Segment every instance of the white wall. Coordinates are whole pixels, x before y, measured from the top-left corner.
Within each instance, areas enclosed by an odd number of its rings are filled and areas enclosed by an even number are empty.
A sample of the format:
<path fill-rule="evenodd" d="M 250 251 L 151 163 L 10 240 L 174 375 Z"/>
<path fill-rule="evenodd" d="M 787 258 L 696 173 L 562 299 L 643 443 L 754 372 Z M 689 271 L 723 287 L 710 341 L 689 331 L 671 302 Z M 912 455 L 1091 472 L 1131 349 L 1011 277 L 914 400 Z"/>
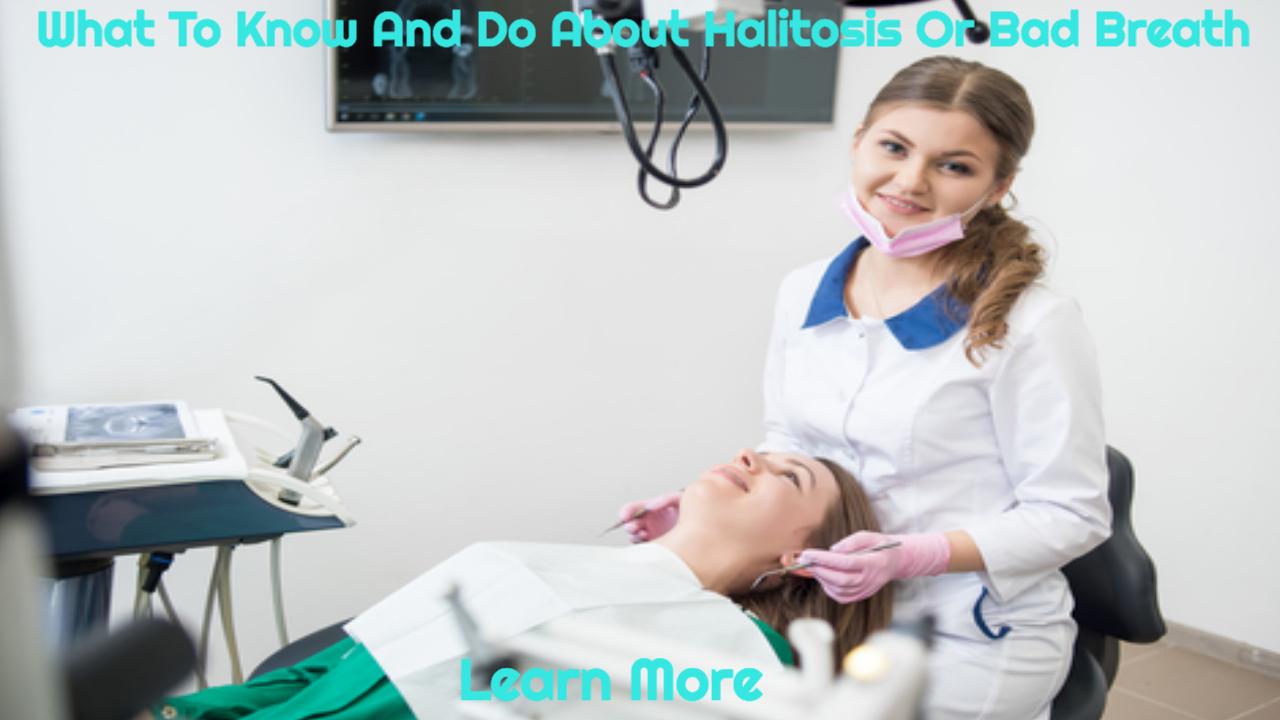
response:
<path fill-rule="evenodd" d="M 901 66 L 927 53 L 916 44 L 844 52 L 836 127 L 827 131 L 735 135 L 725 175 L 666 215 L 647 209 L 634 194 L 634 167 L 617 135 L 332 135 L 322 130 L 323 58 L 319 50 L 44 50 L 35 42 L 37 1 L 0 3 L 0 186 L 26 403 L 179 397 L 289 422 L 277 399 L 251 375 L 274 375 L 325 421 L 367 440 L 336 475 L 358 528 L 289 538 L 286 594 L 295 634 L 353 614 L 467 541 L 495 538 L 593 542 L 621 502 L 672 487 L 759 437 L 759 382 L 773 293 L 786 269 L 840 249 L 855 233 L 833 202 L 845 179 L 847 139 L 875 89 Z M 1008 70 L 1027 86 L 1037 109 L 1039 129 L 1015 191 L 1053 251 L 1052 281 L 1080 298 L 1100 349 L 1110 441 L 1130 455 L 1137 469 L 1136 528 L 1158 565 L 1166 618 L 1280 652 L 1275 514 L 1280 488 L 1268 448 L 1277 434 L 1275 268 L 1280 262 L 1271 189 L 1280 154 L 1274 135 L 1277 4 L 1146 1 L 1127 4 L 1131 17 L 1199 16 L 1205 7 L 1232 8 L 1253 27 L 1252 49 L 1077 50 L 963 48 L 958 53 Z M 264 547 L 240 552 L 236 596 L 246 661 L 252 665 L 273 648 Z M 211 552 L 180 557 L 169 580 L 187 618 L 197 619 Z M 283 17 L 318 16 L 315 0 L 278 0 L 270 10 Z M 101 15 L 145 6 L 156 16 L 176 5 L 114 1 L 92 4 Z M 1023 16 L 1066 13 L 1066 4 L 1021 3 Z M 911 23 L 922 9 L 881 10 Z M 207 12 L 229 19 L 231 5 L 204 3 Z M 1086 18 L 1103 4 L 1077 2 Z"/>

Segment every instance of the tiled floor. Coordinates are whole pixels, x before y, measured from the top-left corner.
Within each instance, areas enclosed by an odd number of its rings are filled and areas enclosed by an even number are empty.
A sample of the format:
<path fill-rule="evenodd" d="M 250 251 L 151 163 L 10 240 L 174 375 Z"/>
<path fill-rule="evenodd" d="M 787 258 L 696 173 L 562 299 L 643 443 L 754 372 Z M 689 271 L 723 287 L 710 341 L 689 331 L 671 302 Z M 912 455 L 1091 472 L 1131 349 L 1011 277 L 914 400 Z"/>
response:
<path fill-rule="evenodd" d="M 1123 645 L 1119 671 L 1109 695 L 1103 720 L 1280 720 L 1280 681 L 1162 642 L 1152 645 Z"/>

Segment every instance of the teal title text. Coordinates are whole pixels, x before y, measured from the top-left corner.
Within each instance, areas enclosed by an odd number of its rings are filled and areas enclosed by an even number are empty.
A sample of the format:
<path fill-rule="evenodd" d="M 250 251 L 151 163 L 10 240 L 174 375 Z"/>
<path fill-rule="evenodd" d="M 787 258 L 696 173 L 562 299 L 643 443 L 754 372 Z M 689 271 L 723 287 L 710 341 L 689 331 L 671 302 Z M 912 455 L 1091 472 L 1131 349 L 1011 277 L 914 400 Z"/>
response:
<path fill-rule="evenodd" d="M 460 699 L 464 701 L 567 700 L 584 701 L 613 699 L 611 675 L 601 668 L 527 668 L 522 671 L 511 667 L 501 667 L 491 672 L 478 672 L 468 656 L 460 659 Z M 762 671 L 753 667 L 704 669 L 692 667 L 677 670 L 669 659 L 659 658 L 638 658 L 630 667 L 630 699 L 634 701 L 717 701 L 730 698 L 751 702 L 763 696 L 758 684 L 764 676 Z"/>
<path fill-rule="evenodd" d="M 553 47 L 687 47 L 693 43 L 714 47 L 776 48 L 897 47 L 907 38 L 927 48 L 963 47 L 975 22 L 956 18 L 941 10 L 927 11 L 916 20 L 911 32 L 904 31 L 902 19 L 882 17 L 873 8 L 843 19 L 808 17 L 798 9 L 772 8 L 762 17 L 741 17 L 732 12 L 689 18 L 672 11 L 668 18 L 607 22 L 591 12 L 559 11 L 542 28 L 526 17 L 508 17 L 497 11 L 481 11 L 465 15 L 459 10 L 433 21 L 403 17 L 392 11 L 381 12 L 364 28 L 353 19 L 279 18 L 263 10 L 237 10 L 232 23 L 189 10 L 169 11 L 161 21 L 141 9 L 122 17 L 99 17 L 85 9 L 38 11 L 38 41 L 46 48 L 152 48 L 162 41 L 180 48 L 210 48 L 229 41 L 242 48 L 349 47 L 362 42 L 378 47 L 493 47 L 504 44 L 523 49 L 540 42 Z M 1151 47 L 1158 48 L 1249 47 L 1250 25 L 1231 10 L 1206 9 L 1199 17 L 1131 17 L 1118 10 L 1096 11 L 1087 24 L 1075 8 L 1058 17 L 1028 16 L 1012 11 L 991 11 L 987 18 L 991 47 L 1073 48 L 1088 45 L 1100 48 Z"/>

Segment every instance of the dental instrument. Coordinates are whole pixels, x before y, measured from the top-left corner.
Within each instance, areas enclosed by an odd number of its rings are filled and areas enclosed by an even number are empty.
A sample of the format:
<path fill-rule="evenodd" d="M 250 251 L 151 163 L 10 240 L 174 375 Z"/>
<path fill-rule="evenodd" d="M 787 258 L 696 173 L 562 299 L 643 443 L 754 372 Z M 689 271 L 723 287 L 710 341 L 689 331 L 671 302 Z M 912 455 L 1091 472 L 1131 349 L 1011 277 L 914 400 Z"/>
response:
<path fill-rule="evenodd" d="M 600 534 L 602 536 L 621 527 L 627 523 L 640 519 L 650 512 L 650 508 L 641 508 L 628 518 L 620 520 L 611 525 L 602 531 Z"/>
<path fill-rule="evenodd" d="M 301 432 L 288 468 L 288 475 L 305 482 L 310 481 L 323 444 L 330 436 L 327 428 L 317 420 L 276 382 L 268 377 L 254 376 L 257 380 L 267 383 L 274 388 L 301 424 Z M 279 497 L 281 501 L 296 505 L 301 499 L 301 494 L 294 490 L 283 489 Z"/>
<path fill-rule="evenodd" d="M 275 467 L 287 470 L 291 464 L 297 448 L 292 448 L 277 457 L 273 459 L 268 456 L 262 457 L 263 461 L 273 465 Z M 326 427 L 323 436 L 324 443 L 330 440 L 338 435 L 338 431 L 332 427 Z M 314 473 L 318 475 L 324 473 Z"/>
<path fill-rule="evenodd" d="M 361 437 L 352 435 L 347 441 L 346 445 L 328 462 L 316 470 L 312 474 L 312 479 L 325 475 L 331 470 L 350 453 L 350 451 L 362 442 Z"/>
<path fill-rule="evenodd" d="M 619 528 L 630 522 L 640 519 L 653 512 L 678 507 L 679 498 L 686 488 L 681 488 L 677 493 L 670 493 L 648 500 L 645 505 L 634 511 L 630 518 L 620 520 L 611 525 L 601 532 L 600 536 Z"/>
<path fill-rule="evenodd" d="M 799 562 L 794 564 L 771 570 L 764 572 L 755 579 L 749 589 L 754 591 L 765 578 L 775 575 L 784 575 L 789 572 L 810 567 L 814 563 L 810 562 Z M 846 554 L 853 556 L 873 553 L 894 548 L 901 545 L 901 541 L 889 541 L 878 545 Z"/>

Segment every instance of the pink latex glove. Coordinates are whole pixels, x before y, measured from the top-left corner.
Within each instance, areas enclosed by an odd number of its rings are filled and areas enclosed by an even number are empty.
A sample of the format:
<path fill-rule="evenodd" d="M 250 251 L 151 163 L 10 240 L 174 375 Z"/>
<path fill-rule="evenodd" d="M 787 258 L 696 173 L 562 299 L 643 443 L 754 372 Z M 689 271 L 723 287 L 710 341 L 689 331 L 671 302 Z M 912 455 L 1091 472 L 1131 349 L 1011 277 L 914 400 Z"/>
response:
<path fill-rule="evenodd" d="M 632 543 L 646 542 L 656 539 L 670 530 L 677 522 L 681 492 L 677 491 L 642 501 L 638 501 L 626 504 L 619 510 L 619 520 L 625 520 L 631 517 L 642 508 L 648 508 L 648 512 L 638 519 L 627 522 L 623 525 Z"/>
<path fill-rule="evenodd" d="M 813 563 L 806 571 L 819 581 L 827 594 L 838 602 L 845 603 L 863 600 L 874 594 L 890 581 L 925 576 L 938 575 L 946 572 L 950 559 L 950 543 L 943 533 L 898 535 L 891 535 L 862 531 L 849 536 L 833 545 L 829 551 L 805 550 L 798 557 L 798 561 Z M 891 541 L 900 541 L 902 545 L 887 550 L 859 555 L 845 554 L 879 545 Z"/>

